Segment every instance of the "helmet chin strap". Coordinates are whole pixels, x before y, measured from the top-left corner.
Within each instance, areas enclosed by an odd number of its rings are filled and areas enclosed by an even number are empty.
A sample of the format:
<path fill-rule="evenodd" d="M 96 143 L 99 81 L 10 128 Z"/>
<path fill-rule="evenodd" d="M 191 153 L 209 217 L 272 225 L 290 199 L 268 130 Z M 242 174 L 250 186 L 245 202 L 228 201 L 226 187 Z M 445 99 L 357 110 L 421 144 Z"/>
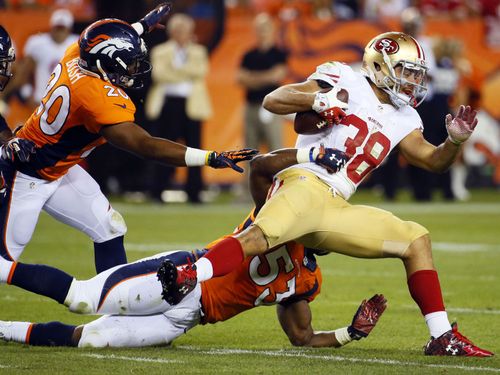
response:
<path fill-rule="evenodd" d="M 398 108 L 400 108 L 406 105 L 409 105 L 413 107 L 415 106 L 411 104 L 416 100 L 412 97 L 402 93 L 398 93 L 391 89 L 387 87 L 386 88 L 382 88 L 389 96 L 392 103 L 394 105 Z"/>
<path fill-rule="evenodd" d="M 97 61 L 96 59 L 96 64 L 97 68 L 99 71 L 103 79 L 107 82 L 111 82 L 101 65 L 99 58 Z"/>

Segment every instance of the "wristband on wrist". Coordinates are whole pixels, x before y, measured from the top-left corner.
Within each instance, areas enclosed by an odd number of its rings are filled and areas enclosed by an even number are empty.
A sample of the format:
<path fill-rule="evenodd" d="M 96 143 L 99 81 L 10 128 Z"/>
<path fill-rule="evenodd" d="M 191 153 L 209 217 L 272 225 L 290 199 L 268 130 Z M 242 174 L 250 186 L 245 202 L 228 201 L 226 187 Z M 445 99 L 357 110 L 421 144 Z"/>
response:
<path fill-rule="evenodd" d="M 201 166 L 208 165 L 208 158 L 211 152 L 209 151 L 197 149 L 195 148 L 188 147 L 186 148 L 185 157 L 185 162 L 186 166 Z"/>
<path fill-rule="evenodd" d="M 353 340 L 349 334 L 348 329 L 348 327 L 344 327 L 342 328 L 337 329 L 334 331 L 335 335 L 335 336 L 340 345 L 344 346 L 345 345 L 349 343 Z"/>
<path fill-rule="evenodd" d="M 297 149 L 296 157 L 297 161 L 298 164 L 304 163 L 315 162 L 315 161 L 319 154 L 319 149 L 316 147 L 313 147 L 309 148 L 303 148 Z"/>
<path fill-rule="evenodd" d="M 136 22 L 131 25 L 139 35 L 140 36 L 145 32 L 147 28 L 146 27 L 143 23 L 143 21 L 138 21 L 140 22 Z"/>

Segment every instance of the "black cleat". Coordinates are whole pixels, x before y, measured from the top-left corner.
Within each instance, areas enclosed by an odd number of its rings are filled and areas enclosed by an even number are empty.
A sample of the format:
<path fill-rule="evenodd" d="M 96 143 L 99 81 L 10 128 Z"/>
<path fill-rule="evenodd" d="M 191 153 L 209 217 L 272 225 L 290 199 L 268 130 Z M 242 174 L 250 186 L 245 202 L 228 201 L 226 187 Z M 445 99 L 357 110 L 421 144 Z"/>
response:
<path fill-rule="evenodd" d="M 197 277 L 196 266 L 194 265 L 188 260 L 188 264 L 178 269 L 173 262 L 169 260 L 165 260 L 158 269 L 157 276 L 162 285 L 162 296 L 165 301 L 171 305 L 176 305 L 182 301 L 182 299 L 194 289 L 197 283 Z"/>

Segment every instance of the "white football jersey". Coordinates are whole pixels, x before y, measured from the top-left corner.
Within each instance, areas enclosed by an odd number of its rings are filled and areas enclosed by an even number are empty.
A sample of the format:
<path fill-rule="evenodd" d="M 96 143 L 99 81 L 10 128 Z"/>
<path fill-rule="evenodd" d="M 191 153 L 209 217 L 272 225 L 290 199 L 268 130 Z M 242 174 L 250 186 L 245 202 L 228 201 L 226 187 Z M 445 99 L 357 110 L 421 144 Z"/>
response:
<path fill-rule="evenodd" d="M 36 63 L 36 67 L 34 75 L 34 86 L 33 97 L 36 103 L 42 99 L 47 84 L 51 74 L 63 56 L 67 48 L 72 44 L 78 40 L 78 35 L 70 34 L 62 44 L 57 44 L 51 37 L 49 33 L 44 33 L 42 34 L 37 34 L 29 37 L 24 48 L 24 56 L 30 56 Z"/>
<path fill-rule="evenodd" d="M 317 67 L 316 72 L 309 76 L 308 80 L 322 80 L 333 86 L 341 87 L 349 93 L 347 117 L 341 123 L 322 133 L 311 135 L 299 135 L 296 142 L 296 148 L 319 147 L 322 142 L 325 147 L 334 148 L 345 152 L 352 157 L 342 170 L 334 174 L 329 174 L 324 168 L 313 163 L 307 163 L 293 166 L 293 168 L 303 168 L 312 171 L 320 178 L 331 186 L 346 199 L 350 197 L 364 178 L 373 170 L 379 166 L 393 148 L 405 137 L 415 129 L 423 130 L 423 124 L 416 110 L 409 106 L 403 106 L 398 109 L 389 104 L 382 104 L 378 99 L 366 79 L 361 73 L 355 72 L 347 65 L 337 62 L 327 62 Z"/>

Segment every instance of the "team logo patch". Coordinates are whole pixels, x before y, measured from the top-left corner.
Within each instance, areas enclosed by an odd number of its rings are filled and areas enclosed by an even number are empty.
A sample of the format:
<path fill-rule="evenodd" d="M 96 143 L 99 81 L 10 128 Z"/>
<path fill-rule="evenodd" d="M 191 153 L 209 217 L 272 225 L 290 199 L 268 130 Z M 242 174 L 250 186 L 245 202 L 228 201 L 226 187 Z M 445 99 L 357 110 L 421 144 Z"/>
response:
<path fill-rule="evenodd" d="M 112 58 L 115 53 L 119 51 L 128 50 L 126 51 L 131 51 L 135 48 L 130 42 L 120 39 L 112 38 L 114 39 L 101 39 L 96 38 L 91 42 L 93 43 L 88 45 L 92 47 L 89 52 L 91 54 L 95 54 L 99 53 L 104 54 Z"/>
<path fill-rule="evenodd" d="M 396 53 L 399 49 L 399 44 L 395 41 L 393 39 L 385 38 L 384 38 L 379 40 L 375 43 L 374 47 L 378 52 L 382 52 L 383 50 L 389 55 Z"/>

